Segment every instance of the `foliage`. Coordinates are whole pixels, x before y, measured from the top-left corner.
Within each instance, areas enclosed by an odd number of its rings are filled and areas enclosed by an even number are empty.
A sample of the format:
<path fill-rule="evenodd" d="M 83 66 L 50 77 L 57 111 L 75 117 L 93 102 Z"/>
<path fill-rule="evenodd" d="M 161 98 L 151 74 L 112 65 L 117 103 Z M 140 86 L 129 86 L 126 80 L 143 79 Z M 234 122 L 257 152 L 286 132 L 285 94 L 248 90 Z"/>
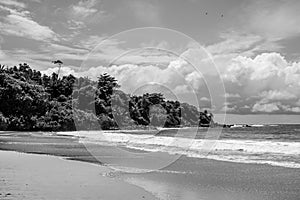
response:
<path fill-rule="evenodd" d="M 176 101 L 165 100 L 164 96 L 160 93 L 144 94 L 140 96 L 130 96 L 119 90 L 120 86 L 115 78 L 105 73 L 99 76 L 98 81 L 93 81 L 85 77 L 76 78 L 72 75 L 64 76 L 60 78 L 55 72 L 51 76 L 43 75 L 39 71 L 33 70 L 25 63 L 10 68 L 0 65 L 0 130 L 37 130 L 54 131 L 108 129 L 125 128 L 129 126 L 152 126 L 173 127 L 198 125 L 199 121 L 199 113 L 196 107 Z"/>
<path fill-rule="evenodd" d="M 5 117 L 4 117 L 2 113 L 0 111 L 0 131 L 3 131 L 7 129 L 8 121 L 9 120 Z"/>

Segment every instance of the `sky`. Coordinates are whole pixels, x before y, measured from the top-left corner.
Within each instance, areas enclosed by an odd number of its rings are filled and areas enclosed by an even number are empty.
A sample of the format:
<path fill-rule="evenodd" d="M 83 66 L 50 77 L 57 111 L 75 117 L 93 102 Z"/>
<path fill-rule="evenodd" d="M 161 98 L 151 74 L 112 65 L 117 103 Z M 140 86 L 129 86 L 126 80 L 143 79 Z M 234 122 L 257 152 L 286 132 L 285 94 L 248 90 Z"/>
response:
<path fill-rule="evenodd" d="M 57 72 L 58 68 L 51 61 L 59 59 L 63 61 L 62 75 L 73 74 L 77 76 L 87 76 L 93 79 L 106 72 L 116 77 L 125 92 L 132 94 L 146 92 L 162 92 L 169 98 L 190 103 L 202 109 L 208 108 L 214 112 L 225 112 L 235 114 L 300 114 L 300 1 L 296 0 L 178 0 L 63 0 L 0 0 L 0 64 L 11 66 L 26 62 L 34 69 L 39 70 L 46 74 Z"/>

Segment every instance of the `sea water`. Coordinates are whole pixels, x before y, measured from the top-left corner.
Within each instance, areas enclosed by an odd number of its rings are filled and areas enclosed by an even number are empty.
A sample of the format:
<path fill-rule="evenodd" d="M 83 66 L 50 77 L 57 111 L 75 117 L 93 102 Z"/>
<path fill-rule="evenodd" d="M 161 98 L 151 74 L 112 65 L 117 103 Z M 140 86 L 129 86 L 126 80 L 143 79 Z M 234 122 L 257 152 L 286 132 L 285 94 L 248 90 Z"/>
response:
<path fill-rule="evenodd" d="M 182 155 L 195 158 L 205 158 L 224 161 L 243 163 L 268 164 L 278 166 L 292 168 L 300 168 L 300 125 L 294 124 L 277 124 L 273 125 L 255 125 L 251 127 L 222 128 L 213 128 L 209 129 L 197 128 L 165 129 L 161 129 L 156 131 L 152 130 L 120 131 L 80 131 L 76 132 L 62 133 L 71 135 L 80 136 L 80 142 L 84 143 L 104 145 L 105 146 L 118 146 L 148 152 L 164 152 L 173 155 Z"/>

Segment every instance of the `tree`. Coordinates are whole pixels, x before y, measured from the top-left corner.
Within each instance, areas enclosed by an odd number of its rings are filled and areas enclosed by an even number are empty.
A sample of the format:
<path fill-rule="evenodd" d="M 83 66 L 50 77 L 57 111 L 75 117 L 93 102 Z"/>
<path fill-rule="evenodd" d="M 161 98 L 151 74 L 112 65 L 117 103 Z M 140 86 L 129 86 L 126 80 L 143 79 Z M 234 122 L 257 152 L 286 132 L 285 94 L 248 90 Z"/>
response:
<path fill-rule="evenodd" d="M 61 60 L 56 60 L 51 62 L 54 64 L 57 64 L 59 68 L 58 71 L 57 75 L 59 76 L 60 70 L 63 63 Z"/>
<path fill-rule="evenodd" d="M 105 73 L 99 76 L 98 78 L 96 94 L 95 107 L 96 105 L 96 114 L 98 115 L 103 113 L 108 115 L 111 119 L 113 117 L 111 111 L 111 100 L 113 93 L 115 89 L 120 87 L 118 84 L 116 79 L 106 73 Z"/>
<path fill-rule="evenodd" d="M 8 123 L 8 119 L 4 116 L 3 115 L 0 111 L 0 131 L 5 131 L 7 129 Z"/>
<path fill-rule="evenodd" d="M 21 130 L 34 131 L 32 130 L 60 131 L 75 130 L 76 128 L 91 130 L 100 127 L 103 129 L 116 129 L 119 125 L 123 127 L 136 125 L 141 126 L 154 126 L 177 127 L 181 125 L 197 125 L 199 122 L 199 112 L 194 106 L 176 101 L 165 100 L 163 94 L 157 93 L 147 93 L 140 96 L 130 96 L 117 89 L 120 87 L 115 78 L 106 73 L 99 76 L 98 81 L 93 81 L 86 77 L 77 78 L 72 75 L 64 76 L 59 78 L 57 73 L 53 73 L 51 76 L 43 75 L 39 71 L 31 69 L 29 65 L 23 63 L 18 66 L 10 67 L 6 67 L 0 64 L 0 130 Z M 53 63 L 61 65 L 61 61 L 58 60 Z M 75 127 L 74 119 L 75 120 L 78 127 Z"/>
<path fill-rule="evenodd" d="M 108 105 L 109 105 L 111 97 L 113 93 L 114 89 L 118 88 L 120 87 L 117 82 L 117 80 L 113 77 L 109 75 L 106 73 L 103 74 L 99 76 L 101 77 L 98 77 L 98 86 L 97 84 L 98 92 L 98 97 L 103 100 Z"/>

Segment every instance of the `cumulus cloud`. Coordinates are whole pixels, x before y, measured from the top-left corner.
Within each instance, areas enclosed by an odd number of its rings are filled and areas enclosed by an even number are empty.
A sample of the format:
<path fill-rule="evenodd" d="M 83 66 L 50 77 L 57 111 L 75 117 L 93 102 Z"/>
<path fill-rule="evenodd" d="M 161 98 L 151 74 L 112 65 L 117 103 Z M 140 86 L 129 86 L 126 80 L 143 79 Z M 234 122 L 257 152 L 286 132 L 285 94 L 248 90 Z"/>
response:
<path fill-rule="evenodd" d="M 288 62 L 283 56 L 278 53 L 264 53 L 252 58 L 243 56 L 239 56 L 232 60 L 230 64 L 226 68 L 223 74 L 223 76 L 227 90 L 231 93 L 239 95 L 243 101 L 239 102 L 239 108 L 246 105 L 252 107 L 252 112 L 298 112 L 297 102 L 300 98 L 300 62 Z"/>
<path fill-rule="evenodd" d="M 183 102 L 187 102 L 197 104 L 196 97 L 199 99 L 204 96 L 209 96 L 212 101 L 201 102 L 201 105 L 207 105 L 208 108 L 213 103 L 223 105 L 223 100 L 217 100 L 225 98 L 219 94 L 222 94 L 220 79 L 216 80 L 217 72 L 211 68 L 213 68 L 213 63 L 206 60 L 208 56 L 203 50 L 199 57 L 199 55 L 194 48 L 186 50 L 178 57 L 159 50 L 147 49 L 141 49 L 138 51 L 130 51 L 130 53 L 125 55 L 109 65 L 99 65 L 99 61 L 112 59 L 116 52 L 121 55 L 124 50 L 112 45 L 112 48 L 102 48 L 89 58 L 75 74 L 78 76 L 87 76 L 94 80 L 102 73 L 107 73 L 115 77 L 122 87 L 121 89 L 128 93 L 130 93 L 136 89 L 151 83 L 156 83 L 164 86 L 170 89 L 173 93 L 182 97 Z M 212 89 L 213 90 L 209 91 L 207 82 Z M 190 101 L 193 97 L 193 102 Z"/>
<path fill-rule="evenodd" d="M 263 103 L 263 101 L 259 102 L 258 102 L 253 106 L 252 111 L 255 112 L 277 113 L 299 113 L 300 111 L 300 107 L 288 105 L 285 105 L 280 102 L 270 103 Z"/>
<path fill-rule="evenodd" d="M 66 76 L 71 74 L 73 75 L 77 75 L 77 72 L 76 74 L 75 70 L 68 66 L 65 66 L 60 69 L 60 73 L 59 76 Z M 54 68 L 49 68 L 45 70 L 41 71 L 42 74 L 51 75 L 54 73 L 58 73 L 59 68 L 57 67 L 52 67 Z"/>
<path fill-rule="evenodd" d="M 252 111 L 255 112 L 265 112 L 269 113 L 271 112 L 278 111 L 279 109 L 277 103 L 265 103 L 267 104 L 256 103 L 253 107 Z"/>
<path fill-rule="evenodd" d="M 154 65 L 140 65 L 132 64 L 112 65 L 109 67 L 97 66 L 99 67 L 92 67 L 85 71 L 79 73 L 83 76 L 88 76 L 94 79 L 100 74 L 106 72 L 117 78 L 121 85 L 128 91 L 140 86 L 153 82 L 162 84 L 174 89 L 179 86 L 190 85 L 190 86 L 199 87 L 198 85 L 201 81 L 202 77 L 197 75 L 194 71 L 192 67 L 187 64 L 183 59 L 179 59 L 170 62 L 167 66 L 163 67 Z"/>
<path fill-rule="evenodd" d="M 285 90 L 281 91 L 275 90 L 271 90 L 267 91 L 263 91 L 260 95 L 260 97 L 263 97 L 266 101 L 271 100 L 286 100 L 297 99 L 297 96 L 296 95 Z"/>
<path fill-rule="evenodd" d="M 65 75 L 72 74 L 78 77 L 88 77 L 96 81 L 99 74 L 107 73 L 115 77 L 120 85 L 122 90 L 127 93 L 133 93 L 144 88 L 152 88 L 154 92 L 156 87 L 158 93 L 161 87 L 165 88 L 170 94 L 164 93 L 167 98 L 173 99 L 174 95 L 183 102 L 189 102 L 192 100 L 195 105 L 197 104 L 196 97 L 198 91 L 202 89 L 205 85 L 203 82 L 203 77 L 196 74 L 193 68 L 185 61 L 179 58 L 172 61 L 163 67 L 155 65 L 144 65 L 130 64 L 112 65 L 108 67 L 101 66 L 91 67 L 86 70 L 78 70 L 74 67 L 68 66 L 63 66 L 60 71 L 60 75 Z M 58 67 L 53 67 L 41 72 L 50 75 L 54 72 L 58 73 Z M 205 101 L 205 105 L 210 106 L 210 101 Z M 202 93 L 200 95 L 208 95 Z"/>
<path fill-rule="evenodd" d="M 219 102 L 221 107 L 215 107 L 215 112 L 224 111 L 234 113 L 300 113 L 300 62 L 289 62 L 280 53 L 263 53 L 254 57 L 238 56 L 228 61 L 224 67 L 221 74 L 225 84 L 226 93 L 214 92 L 227 98 L 227 103 Z M 199 72 L 184 59 L 191 57 L 195 59 L 192 49 L 183 53 L 183 58 L 173 58 L 162 65 L 151 64 L 151 60 L 146 64 L 130 62 L 133 57 L 127 57 L 127 64 L 124 58 L 122 63 L 113 64 L 108 67 L 102 65 L 92 67 L 78 71 L 71 67 L 62 67 L 61 74 L 65 75 L 70 73 L 76 76 L 87 76 L 95 80 L 102 73 L 109 73 L 117 79 L 125 92 L 130 93 L 139 88 L 151 83 L 156 83 L 165 86 L 177 95 L 184 97 L 193 96 L 195 92 L 199 94 L 198 98 L 201 105 L 212 106 L 212 100 L 216 99 L 211 96 L 209 92 L 203 92 L 206 86 L 206 81 L 211 78 L 210 84 L 216 82 L 216 77 L 211 75 L 211 70 L 206 70 L 205 67 L 209 66 L 203 56 L 198 57 L 191 62 L 203 62 L 202 66 L 204 70 Z M 59 68 L 52 68 L 44 72 L 47 73 L 57 72 Z M 211 85 L 211 90 L 220 90 L 215 85 Z M 141 57 L 141 53 L 137 54 Z M 210 99 L 206 98 L 210 96 Z"/>

